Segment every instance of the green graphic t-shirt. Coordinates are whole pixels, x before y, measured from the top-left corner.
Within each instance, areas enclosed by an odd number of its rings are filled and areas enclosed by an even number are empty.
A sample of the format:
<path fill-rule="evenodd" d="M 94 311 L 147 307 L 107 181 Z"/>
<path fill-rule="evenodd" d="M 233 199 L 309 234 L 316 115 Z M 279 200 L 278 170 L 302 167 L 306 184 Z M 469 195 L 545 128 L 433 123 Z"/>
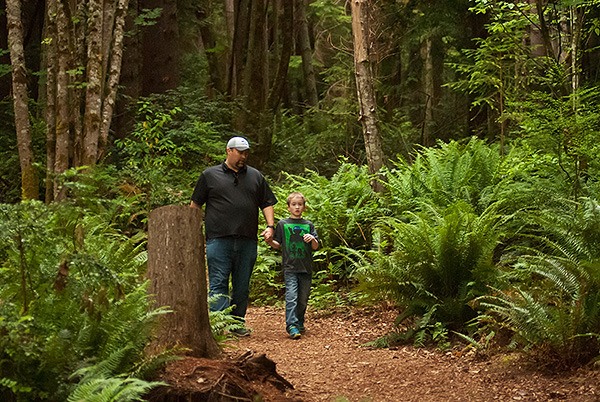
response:
<path fill-rule="evenodd" d="M 302 273 L 312 273 L 312 248 L 310 243 L 304 242 L 303 237 L 306 234 L 312 234 L 318 241 L 318 236 L 312 222 L 302 219 L 287 218 L 278 222 L 274 235 L 274 239 L 281 244 L 282 254 L 282 263 L 284 271 Z"/>

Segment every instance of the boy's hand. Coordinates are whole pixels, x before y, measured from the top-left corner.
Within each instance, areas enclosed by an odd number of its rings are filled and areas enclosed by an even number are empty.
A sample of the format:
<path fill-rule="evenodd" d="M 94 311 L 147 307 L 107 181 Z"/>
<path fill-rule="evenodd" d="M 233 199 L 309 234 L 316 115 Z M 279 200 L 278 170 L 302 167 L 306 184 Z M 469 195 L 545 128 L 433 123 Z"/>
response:
<path fill-rule="evenodd" d="M 309 243 L 316 239 L 315 238 L 313 235 L 309 234 L 305 234 L 303 237 L 304 242 Z"/>

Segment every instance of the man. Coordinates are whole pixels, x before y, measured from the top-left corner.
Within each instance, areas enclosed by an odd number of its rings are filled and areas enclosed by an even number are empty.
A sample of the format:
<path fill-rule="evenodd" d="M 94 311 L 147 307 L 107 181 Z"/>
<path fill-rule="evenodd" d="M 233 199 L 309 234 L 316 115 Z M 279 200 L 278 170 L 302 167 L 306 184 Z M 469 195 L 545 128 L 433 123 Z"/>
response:
<path fill-rule="evenodd" d="M 217 296 L 216 301 L 210 305 L 211 311 L 220 311 L 233 304 L 232 314 L 243 322 L 248 304 L 250 278 L 257 256 L 257 240 L 259 209 L 262 210 L 267 226 L 261 234 L 267 242 L 272 238 L 274 231 L 274 207 L 277 200 L 261 172 L 256 169 L 246 165 L 250 146 L 248 140 L 242 137 L 233 137 L 228 142 L 226 148 L 226 159 L 222 164 L 207 168 L 198 179 L 191 200 L 190 207 L 199 208 L 205 204 L 206 253 L 209 276 L 209 297 Z M 239 336 L 249 335 L 248 329 L 244 327 L 236 332 Z M 231 301 L 229 297 L 229 281 L 231 277 Z"/>

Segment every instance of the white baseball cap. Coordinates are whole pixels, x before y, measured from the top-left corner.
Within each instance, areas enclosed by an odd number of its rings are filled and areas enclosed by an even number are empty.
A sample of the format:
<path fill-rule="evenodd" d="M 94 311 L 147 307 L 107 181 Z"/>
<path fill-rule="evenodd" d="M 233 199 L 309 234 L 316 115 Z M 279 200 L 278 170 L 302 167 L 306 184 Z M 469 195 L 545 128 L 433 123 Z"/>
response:
<path fill-rule="evenodd" d="M 229 140 L 227 144 L 227 148 L 234 148 L 240 151 L 244 151 L 250 148 L 250 146 L 248 140 L 242 137 L 236 136 L 238 137 L 233 137 Z"/>

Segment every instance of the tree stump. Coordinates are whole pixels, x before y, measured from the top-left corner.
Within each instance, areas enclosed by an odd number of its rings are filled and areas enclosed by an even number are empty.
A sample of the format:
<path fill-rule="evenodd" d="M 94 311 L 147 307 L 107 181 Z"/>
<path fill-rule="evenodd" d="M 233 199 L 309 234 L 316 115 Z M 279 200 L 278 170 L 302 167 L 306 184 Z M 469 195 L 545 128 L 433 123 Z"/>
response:
<path fill-rule="evenodd" d="M 204 240 L 202 232 L 201 210 L 185 206 L 171 205 L 154 209 L 149 215 L 148 244 L 148 277 L 151 282 L 149 291 L 155 298 L 156 306 L 166 306 L 173 311 L 160 317 L 156 336 L 148 348 L 149 352 L 158 352 L 173 346 L 180 346 L 190 349 L 188 354 L 195 357 L 217 357 L 221 351 L 212 334 L 208 314 L 207 287 Z"/>

